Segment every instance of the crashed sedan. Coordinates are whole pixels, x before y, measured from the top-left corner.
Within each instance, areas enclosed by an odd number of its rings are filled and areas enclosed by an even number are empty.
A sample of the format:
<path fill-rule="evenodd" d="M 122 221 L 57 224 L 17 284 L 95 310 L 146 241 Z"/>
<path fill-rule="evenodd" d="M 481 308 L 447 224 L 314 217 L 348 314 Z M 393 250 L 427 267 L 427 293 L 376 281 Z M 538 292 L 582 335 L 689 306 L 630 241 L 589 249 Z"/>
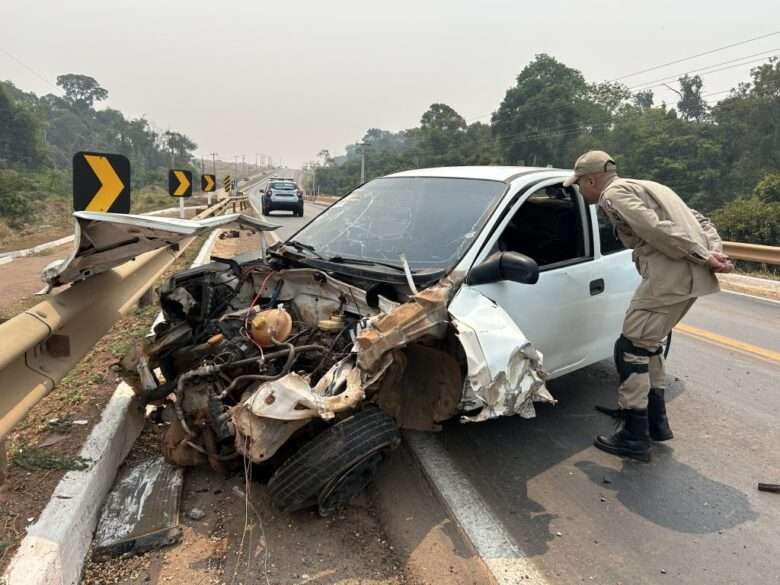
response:
<path fill-rule="evenodd" d="M 316 505 L 323 516 L 344 505 L 367 486 L 387 451 L 400 444 L 400 429 L 435 431 L 450 418 L 469 424 L 507 415 L 534 416 L 534 402 L 555 402 L 544 382 L 608 357 L 638 277 L 629 256 L 595 208 L 586 205 L 575 189 L 562 187 L 567 171 L 511 167 L 459 167 L 408 171 L 370 181 L 344 197 L 287 240 L 243 261 L 221 260 L 174 275 L 159 288 L 163 318 L 145 344 L 123 360 L 126 377 L 166 429 L 162 449 L 167 460 L 180 465 L 208 464 L 218 471 L 243 458 L 272 468 L 269 487 L 274 504 L 283 511 Z"/>

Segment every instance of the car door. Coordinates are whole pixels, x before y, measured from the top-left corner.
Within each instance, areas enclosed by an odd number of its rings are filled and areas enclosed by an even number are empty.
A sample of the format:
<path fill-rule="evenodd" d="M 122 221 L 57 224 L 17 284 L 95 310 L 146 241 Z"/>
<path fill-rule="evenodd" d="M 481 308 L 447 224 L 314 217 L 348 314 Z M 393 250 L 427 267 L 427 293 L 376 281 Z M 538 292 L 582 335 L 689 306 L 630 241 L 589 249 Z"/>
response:
<path fill-rule="evenodd" d="M 475 266 L 497 251 L 517 251 L 532 257 L 540 266 L 539 281 L 533 285 L 506 281 L 474 286 L 478 291 L 492 300 L 507 312 L 535 347 L 544 354 L 544 367 L 550 376 L 558 376 L 589 364 L 593 343 L 591 336 L 598 326 L 592 310 L 604 289 L 604 276 L 594 261 L 591 217 L 580 195 L 573 189 L 563 189 L 560 179 L 545 181 L 519 200 L 503 220 L 477 258 Z"/>
<path fill-rule="evenodd" d="M 595 320 L 595 326 L 590 335 L 592 346 L 592 361 L 611 358 L 615 341 L 621 333 L 624 316 L 634 292 L 641 279 L 631 259 L 631 250 L 626 249 L 617 237 L 605 214 L 595 204 L 589 207 L 595 238 L 595 263 L 597 272 L 603 275 L 605 294 L 597 299 L 592 309 Z"/>

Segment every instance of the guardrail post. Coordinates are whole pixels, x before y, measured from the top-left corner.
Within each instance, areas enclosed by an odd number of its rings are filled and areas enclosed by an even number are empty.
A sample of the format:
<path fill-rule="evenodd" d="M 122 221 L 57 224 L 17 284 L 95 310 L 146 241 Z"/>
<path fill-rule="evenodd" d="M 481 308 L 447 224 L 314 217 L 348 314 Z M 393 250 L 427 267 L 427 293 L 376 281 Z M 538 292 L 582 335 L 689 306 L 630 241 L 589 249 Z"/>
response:
<path fill-rule="evenodd" d="M 6 440 L 2 439 L 0 442 L 0 485 L 4 484 L 7 478 L 7 469 L 8 465 L 7 454 L 7 449 Z"/>
<path fill-rule="evenodd" d="M 156 302 L 156 293 L 154 285 L 147 290 L 143 293 L 139 299 L 138 304 L 139 308 L 147 307 Z"/>

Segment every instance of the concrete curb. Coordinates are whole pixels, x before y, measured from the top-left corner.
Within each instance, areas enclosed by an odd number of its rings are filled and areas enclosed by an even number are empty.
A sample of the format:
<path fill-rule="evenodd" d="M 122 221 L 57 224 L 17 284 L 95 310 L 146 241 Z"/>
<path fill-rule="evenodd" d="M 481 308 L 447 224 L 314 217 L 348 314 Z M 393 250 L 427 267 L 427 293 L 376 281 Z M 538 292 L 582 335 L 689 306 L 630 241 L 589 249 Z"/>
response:
<path fill-rule="evenodd" d="M 737 274 L 719 274 L 718 277 L 722 290 L 755 296 L 771 300 L 780 300 L 780 281 L 773 280 Z"/>
<path fill-rule="evenodd" d="M 28 531 L 19 548 L 0 581 L 4 585 L 78 585 L 103 502 L 112 486 L 118 470 L 144 426 L 144 412 L 134 399 L 134 391 L 124 383 L 120 383 L 102 414 L 100 422 L 94 427 L 79 455 L 94 462 L 88 470 L 68 472 L 58 484 L 49 502 L 37 521 Z M 192 266 L 206 263 L 216 237 L 216 230 L 205 242 Z"/>
<path fill-rule="evenodd" d="M 64 245 L 74 240 L 74 236 L 71 235 L 26 249 L 12 251 L 8 252 L 0 253 L 0 259 L 10 259 L 12 260 L 21 257 L 31 256 L 46 250 Z"/>
<path fill-rule="evenodd" d="M 458 468 L 432 433 L 408 431 L 403 435 L 410 452 L 418 461 L 430 484 L 449 510 L 451 516 L 461 530 L 471 542 L 475 550 L 498 585 L 513 585 L 519 583 L 531 585 L 548 585 L 546 579 L 508 533 L 501 522 L 482 499 L 470 481 Z"/>
<path fill-rule="evenodd" d="M 89 548 L 101 505 L 114 480 L 117 469 L 126 456 L 143 427 L 144 416 L 131 388 L 123 383 L 118 386 L 98 423 L 89 436 L 79 455 L 94 462 L 87 471 L 75 471 L 67 473 L 57 486 L 48 504 L 37 521 L 28 531 L 5 574 L 7 585 L 74 585 L 78 583 L 86 554 Z"/>

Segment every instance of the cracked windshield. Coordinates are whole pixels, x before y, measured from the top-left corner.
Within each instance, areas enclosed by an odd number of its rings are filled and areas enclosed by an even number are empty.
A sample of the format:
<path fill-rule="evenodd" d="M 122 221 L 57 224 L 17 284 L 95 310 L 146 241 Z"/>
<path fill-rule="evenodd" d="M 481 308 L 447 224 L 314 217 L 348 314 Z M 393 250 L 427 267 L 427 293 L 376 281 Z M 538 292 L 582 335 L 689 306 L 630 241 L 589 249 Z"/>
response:
<path fill-rule="evenodd" d="M 495 181 L 464 179 L 427 178 L 400 178 L 376 179 L 359 188 L 335 204 L 315 222 L 297 234 L 295 240 L 313 247 L 323 257 L 338 256 L 401 263 L 401 255 L 406 258 L 412 269 L 442 269 L 458 260 L 475 238 L 487 212 L 506 188 L 506 184 Z"/>

